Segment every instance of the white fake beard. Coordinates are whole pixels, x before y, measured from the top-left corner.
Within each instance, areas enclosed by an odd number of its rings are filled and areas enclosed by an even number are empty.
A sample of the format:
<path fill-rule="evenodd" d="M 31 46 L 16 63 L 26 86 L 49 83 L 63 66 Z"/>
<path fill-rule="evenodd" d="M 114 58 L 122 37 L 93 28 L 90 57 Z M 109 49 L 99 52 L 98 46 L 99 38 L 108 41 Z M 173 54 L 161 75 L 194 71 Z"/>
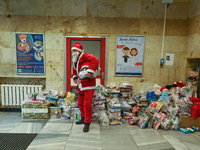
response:
<path fill-rule="evenodd" d="M 72 62 L 74 62 L 74 64 L 77 60 L 79 53 L 77 52 L 75 53 L 73 53 L 72 56 Z"/>

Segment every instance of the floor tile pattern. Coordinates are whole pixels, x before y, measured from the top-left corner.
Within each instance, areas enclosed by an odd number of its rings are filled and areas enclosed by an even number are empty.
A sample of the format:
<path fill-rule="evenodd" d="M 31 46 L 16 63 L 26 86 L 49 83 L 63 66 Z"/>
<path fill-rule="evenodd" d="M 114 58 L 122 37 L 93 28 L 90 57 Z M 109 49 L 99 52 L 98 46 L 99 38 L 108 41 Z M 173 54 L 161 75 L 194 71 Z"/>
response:
<path fill-rule="evenodd" d="M 159 129 L 160 130 L 150 129 L 142 129 L 137 126 L 131 126 L 126 123 L 122 125 L 110 126 L 99 126 L 98 122 L 92 122 L 88 133 L 84 133 L 83 130 L 84 125 L 76 125 L 74 120 L 48 119 L 22 119 L 21 114 L 22 113 L 0 112 L 0 145 L 7 143 L 1 139 L 5 138 L 7 134 L 18 134 L 35 135 L 31 142 L 27 144 L 27 149 L 33 150 L 45 150 L 49 149 L 68 150 L 119 150 L 183 150 L 200 150 L 200 132 L 186 134 L 180 131 L 171 130 L 167 131 Z"/>

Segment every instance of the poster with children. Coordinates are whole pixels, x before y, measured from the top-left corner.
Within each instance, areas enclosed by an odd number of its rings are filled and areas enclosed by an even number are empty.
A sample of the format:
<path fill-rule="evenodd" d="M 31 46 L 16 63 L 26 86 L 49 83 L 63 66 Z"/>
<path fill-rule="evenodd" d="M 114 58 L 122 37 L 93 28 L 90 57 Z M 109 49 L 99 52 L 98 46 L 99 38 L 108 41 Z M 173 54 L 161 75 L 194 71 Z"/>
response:
<path fill-rule="evenodd" d="M 144 49 L 144 45 L 145 37 L 143 36 L 117 36 L 116 41 L 116 58 L 115 75 L 118 76 L 142 76 L 143 70 L 143 61 Z"/>
<path fill-rule="evenodd" d="M 44 48 L 44 35 L 39 33 L 15 33 L 15 41 L 16 59 L 16 73 L 19 74 L 42 75 L 46 74 L 45 73 Z"/>

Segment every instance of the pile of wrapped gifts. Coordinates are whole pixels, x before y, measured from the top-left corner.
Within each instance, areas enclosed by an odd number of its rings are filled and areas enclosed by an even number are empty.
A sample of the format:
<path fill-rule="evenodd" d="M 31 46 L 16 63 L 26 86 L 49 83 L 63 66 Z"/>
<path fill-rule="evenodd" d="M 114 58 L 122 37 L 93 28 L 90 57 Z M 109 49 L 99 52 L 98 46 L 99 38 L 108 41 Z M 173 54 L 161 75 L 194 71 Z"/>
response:
<path fill-rule="evenodd" d="M 180 117 L 191 117 L 195 118 L 200 117 L 200 99 L 193 97 L 194 93 L 192 84 L 185 85 L 181 82 L 175 82 L 174 84 L 161 87 L 156 84 L 152 87 L 148 87 L 148 88 L 137 93 L 134 93 L 133 87 L 129 82 L 125 82 L 118 85 L 114 83 L 109 84 L 105 87 L 100 85 L 97 86 L 95 91 L 92 105 L 93 107 L 92 120 L 98 121 L 101 126 L 120 125 L 126 122 L 132 125 L 137 125 L 141 128 L 149 128 L 169 130 L 175 130 L 180 129 Z M 22 114 L 23 118 L 54 118 L 66 120 L 71 119 L 81 120 L 81 114 L 77 104 L 77 93 L 67 92 L 63 95 L 56 90 L 49 90 L 48 92 L 46 91 L 30 94 L 27 99 L 23 102 L 22 107 Z"/>
<path fill-rule="evenodd" d="M 48 118 L 55 119 L 65 119 L 63 120 L 70 119 L 80 119 L 80 111 L 78 107 L 76 99 L 76 95 L 74 93 L 68 92 L 64 95 L 58 91 L 53 89 L 52 89 L 47 92 L 48 91 L 42 91 L 37 93 L 29 94 L 26 100 L 24 100 L 21 106 L 22 113 L 22 117 L 25 118 L 29 118 L 48 119 Z"/>

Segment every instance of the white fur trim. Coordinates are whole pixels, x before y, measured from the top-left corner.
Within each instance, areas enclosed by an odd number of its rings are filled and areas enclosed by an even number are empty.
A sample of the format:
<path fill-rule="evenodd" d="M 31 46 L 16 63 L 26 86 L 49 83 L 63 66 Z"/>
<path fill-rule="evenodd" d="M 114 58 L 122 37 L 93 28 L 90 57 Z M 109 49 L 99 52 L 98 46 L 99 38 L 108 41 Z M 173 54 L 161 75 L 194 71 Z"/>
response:
<path fill-rule="evenodd" d="M 76 75 L 75 74 L 72 78 L 74 79 L 74 78 L 78 76 Z"/>
<path fill-rule="evenodd" d="M 75 63 L 73 63 L 73 66 L 77 72 L 77 76 L 79 74 L 78 71 L 78 67 L 79 61 L 82 56 L 84 53 L 85 52 L 82 52 L 78 60 L 77 61 L 77 68 L 75 67 Z"/>
<path fill-rule="evenodd" d="M 86 87 L 82 88 L 82 84 L 80 82 L 79 85 L 79 89 L 82 91 L 86 90 L 95 89 L 96 87 L 97 86 Z"/>
<path fill-rule="evenodd" d="M 72 47 L 71 51 L 72 50 L 77 50 L 81 52 L 84 52 L 84 50 L 82 50 L 76 47 Z"/>
<path fill-rule="evenodd" d="M 94 71 L 90 69 L 85 70 L 88 72 L 94 73 Z"/>

